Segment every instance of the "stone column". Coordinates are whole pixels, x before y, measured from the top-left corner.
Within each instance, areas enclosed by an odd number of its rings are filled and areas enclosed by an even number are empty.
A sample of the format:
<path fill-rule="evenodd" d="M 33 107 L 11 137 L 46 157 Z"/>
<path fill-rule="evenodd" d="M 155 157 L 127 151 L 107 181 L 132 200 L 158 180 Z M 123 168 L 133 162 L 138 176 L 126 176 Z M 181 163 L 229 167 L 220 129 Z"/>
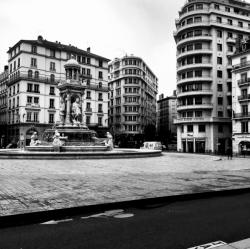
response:
<path fill-rule="evenodd" d="M 70 120 L 71 112 L 70 114 L 71 106 L 71 94 L 69 93 L 67 93 L 67 99 L 66 97 L 67 103 L 66 118 L 65 123 L 66 125 L 70 125 L 71 124 Z"/>

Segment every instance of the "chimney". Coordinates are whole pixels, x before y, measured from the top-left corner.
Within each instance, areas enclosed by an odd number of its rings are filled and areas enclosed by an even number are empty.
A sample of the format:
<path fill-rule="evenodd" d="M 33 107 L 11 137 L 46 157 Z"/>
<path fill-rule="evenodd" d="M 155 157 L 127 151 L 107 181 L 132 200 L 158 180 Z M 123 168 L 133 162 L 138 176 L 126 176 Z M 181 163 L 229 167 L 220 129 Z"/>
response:
<path fill-rule="evenodd" d="M 90 51 L 90 47 L 88 47 L 87 49 L 87 53 L 88 51 L 90 54 L 91 49 Z"/>
<path fill-rule="evenodd" d="M 37 39 L 39 41 L 43 41 L 43 38 L 40 34 Z"/>

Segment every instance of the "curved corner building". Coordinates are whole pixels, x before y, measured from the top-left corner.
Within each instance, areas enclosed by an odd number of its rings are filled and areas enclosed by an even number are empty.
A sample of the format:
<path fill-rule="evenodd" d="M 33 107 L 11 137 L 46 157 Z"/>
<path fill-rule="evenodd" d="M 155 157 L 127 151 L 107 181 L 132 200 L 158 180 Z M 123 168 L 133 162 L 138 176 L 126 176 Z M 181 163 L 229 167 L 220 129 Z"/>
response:
<path fill-rule="evenodd" d="M 121 58 L 117 58 L 109 63 L 109 86 L 110 90 L 109 103 L 109 125 L 117 143 L 121 146 L 128 147 L 137 147 L 144 141 L 145 128 L 150 125 L 156 126 L 156 97 L 158 90 L 158 79 L 152 71 L 140 57 L 132 56 L 125 56 Z"/>
<path fill-rule="evenodd" d="M 225 153 L 227 147 L 231 146 L 232 126 L 232 70 L 231 55 L 235 52 L 236 38 L 247 38 L 250 34 L 250 4 L 239 0 L 188 0 L 179 13 L 179 17 L 176 21 L 176 29 L 174 36 L 177 47 L 177 109 L 178 117 L 175 122 L 177 126 L 177 145 L 178 151 L 203 153 L 206 152 L 213 152 Z"/>

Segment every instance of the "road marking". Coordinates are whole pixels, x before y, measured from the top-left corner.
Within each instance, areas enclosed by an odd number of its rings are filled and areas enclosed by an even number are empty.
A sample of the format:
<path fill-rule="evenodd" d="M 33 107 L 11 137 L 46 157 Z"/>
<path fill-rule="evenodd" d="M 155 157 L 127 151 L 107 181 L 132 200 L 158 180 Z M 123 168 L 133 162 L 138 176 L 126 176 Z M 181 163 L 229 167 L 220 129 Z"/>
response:
<path fill-rule="evenodd" d="M 123 214 L 119 214 L 114 216 L 114 218 L 129 218 L 134 216 L 134 214 L 129 213 L 125 213 Z"/>
<path fill-rule="evenodd" d="M 228 244 L 222 241 L 216 241 L 214 242 L 213 242 L 202 245 L 189 248 L 187 249 L 209 249 L 218 247 L 223 245 L 227 245 Z"/>
<path fill-rule="evenodd" d="M 43 225 L 55 225 L 59 223 L 68 222 L 74 220 L 72 219 L 65 219 L 61 220 L 52 220 L 45 222 L 39 224 Z"/>

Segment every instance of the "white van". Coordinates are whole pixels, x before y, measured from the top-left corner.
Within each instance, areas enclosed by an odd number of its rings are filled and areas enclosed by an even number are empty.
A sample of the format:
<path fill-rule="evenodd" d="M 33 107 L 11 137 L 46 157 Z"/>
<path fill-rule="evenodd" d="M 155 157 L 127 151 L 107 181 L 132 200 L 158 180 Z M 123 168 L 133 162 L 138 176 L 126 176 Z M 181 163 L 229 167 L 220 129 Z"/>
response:
<path fill-rule="evenodd" d="M 162 150 L 162 146 L 161 142 L 151 141 L 153 142 L 144 142 L 142 147 L 140 148 L 142 149 L 157 150 Z"/>

